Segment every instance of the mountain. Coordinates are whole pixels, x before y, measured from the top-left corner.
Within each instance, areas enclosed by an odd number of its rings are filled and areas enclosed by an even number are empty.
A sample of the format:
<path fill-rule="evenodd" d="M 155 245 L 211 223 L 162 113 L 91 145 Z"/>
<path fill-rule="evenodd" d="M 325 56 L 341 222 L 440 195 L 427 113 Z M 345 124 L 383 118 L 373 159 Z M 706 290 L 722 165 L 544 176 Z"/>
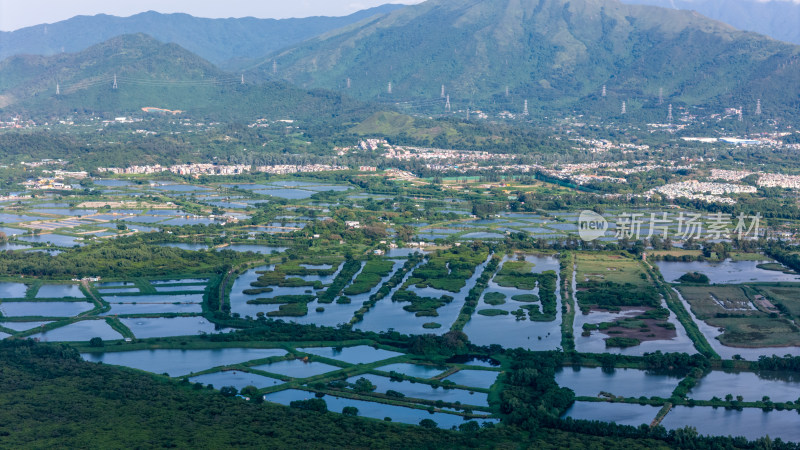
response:
<path fill-rule="evenodd" d="M 79 16 L 60 22 L 29 27 L 11 32 L 0 32 L 0 60 L 13 55 L 30 54 L 47 56 L 65 52 L 77 52 L 121 34 L 145 33 L 163 42 L 177 44 L 220 66 L 232 67 L 244 60 L 261 57 L 271 52 L 321 34 L 365 19 L 375 15 L 386 14 L 404 6 L 388 4 L 365 10 L 343 17 L 314 17 L 282 20 L 246 18 L 212 19 L 194 17 L 186 14 L 163 14 L 151 11 L 127 17 L 119 17 L 101 14 L 93 16 Z"/>
<path fill-rule="evenodd" d="M 165 44 L 145 34 L 119 36 L 80 52 L 45 56 L 22 55 L 10 57 L 0 63 L 0 112 L 42 118 L 60 118 L 73 113 L 112 117 L 142 113 L 142 108 L 149 107 L 184 111 L 184 116 L 222 120 L 234 120 L 258 118 L 298 118 L 309 117 L 318 120 L 359 110 L 362 106 L 337 94 L 321 91 L 308 91 L 296 88 L 284 82 L 252 83 L 249 79 L 243 84 L 241 77 L 223 71 L 204 59 L 175 44 Z"/>
<path fill-rule="evenodd" d="M 770 36 L 776 39 L 800 45 L 800 3 L 789 0 L 773 0 L 769 1 L 757 0 L 624 0 L 625 3 L 651 5 L 675 9 L 694 10 L 708 17 L 731 25 L 739 29 L 756 32 Z"/>
<path fill-rule="evenodd" d="M 754 107 L 760 97 L 766 111 L 776 114 L 796 113 L 800 105 L 800 48 L 758 34 L 740 31 L 692 12 L 625 4 L 615 0 L 430 0 L 311 39 L 272 55 L 259 66 L 261 76 L 272 77 L 272 62 L 277 61 L 278 76 L 302 86 L 346 90 L 355 98 L 384 100 L 426 111 L 444 111 L 444 101 L 439 95 L 444 84 L 454 109 L 479 108 L 522 112 L 524 99 L 528 99 L 532 113 L 584 111 L 619 114 L 621 101 L 628 101 L 628 113 L 656 107 L 659 89 L 663 89 L 665 102 L 689 105 Z M 666 117 L 666 103 L 658 107 L 657 115 Z M 602 86 L 607 85 L 608 97 L 600 97 Z M 390 81 L 393 93 L 387 94 Z"/>

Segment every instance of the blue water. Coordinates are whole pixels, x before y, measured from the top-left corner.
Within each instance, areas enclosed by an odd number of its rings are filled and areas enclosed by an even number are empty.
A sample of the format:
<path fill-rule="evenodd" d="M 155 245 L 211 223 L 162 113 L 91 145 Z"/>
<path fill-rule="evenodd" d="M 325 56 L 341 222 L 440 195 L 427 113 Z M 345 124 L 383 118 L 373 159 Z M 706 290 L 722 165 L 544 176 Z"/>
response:
<path fill-rule="evenodd" d="M 189 279 L 167 280 L 155 280 L 149 282 L 153 285 L 170 284 L 199 284 L 206 283 L 210 280 L 207 278 L 199 279 L 195 278 L 193 279 Z"/>
<path fill-rule="evenodd" d="M 657 374 L 635 369 L 616 369 L 612 371 L 606 371 L 600 368 L 573 368 L 567 367 L 556 373 L 556 381 L 560 386 L 572 389 L 577 396 L 596 397 L 603 391 L 617 396 L 634 397 L 644 396 L 649 397 L 656 396 L 664 398 L 669 397 L 683 377 L 676 374 Z"/>
<path fill-rule="evenodd" d="M 276 197 L 288 199 L 304 199 L 309 198 L 317 192 L 307 190 L 295 189 L 265 189 L 263 190 L 257 190 L 253 191 L 254 193 Z"/>
<path fill-rule="evenodd" d="M 769 396 L 772 401 L 796 401 L 800 396 L 800 381 L 796 378 L 789 377 L 788 374 L 764 374 L 764 378 L 752 372 L 746 372 L 730 373 L 713 371 L 699 380 L 689 393 L 690 398 L 701 400 L 710 400 L 714 396 L 723 399 L 727 394 L 731 394 L 735 397 L 741 395 L 745 401 L 761 401 L 763 396 Z"/>
<path fill-rule="evenodd" d="M 0 299 L 13 298 L 24 298 L 26 294 L 27 290 L 27 285 L 20 283 L 16 283 L 0 282 Z"/>
<path fill-rule="evenodd" d="M 221 349 L 199 350 L 165 349 L 122 352 L 94 353 L 85 353 L 81 355 L 86 361 L 125 366 L 156 373 L 166 373 L 170 376 L 178 376 L 206 370 L 215 367 L 231 365 L 253 360 L 286 355 L 285 349 L 225 348 Z"/>
<path fill-rule="evenodd" d="M 7 227 L 0 227 L 0 231 L 10 237 L 11 236 L 20 235 L 26 232 L 27 230 L 20 229 Z"/>
<path fill-rule="evenodd" d="M 448 368 L 444 367 L 440 367 L 405 363 L 396 363 L 376 368 L 376 370 L 387 372 L 394 371 L 406 375 L 418 378 L 431 378 L 444 372 Z"/>
<path fill-rule="evenodd" d="M 100 291 L 102 295 L 110 294 L 133 293 L 138 293 L 140 292 L 139 288 L 135 287 L 129 288 L 101 288 L 102 290 Z"/>
<path fill-rule="evenodd" d="M 202 313 L 202 306 L 198 303 L 179 304 L 177 305 L 169 303 L 164 304 L 162 303 L 112 303 L 110 311 L 100 314 L 103 316 L 126 315 L 156 314 L 177 313 L 191 313 L 198 314 Z"/>
<path fill-rule="evenodd" d="M 360 416 L 378 419 L 390 417 L 392 421 L 409 424 L 417 424 L 424 419 L 430 419 L 436 422 L 439 427 L 448 429 L 466 422 L 463 417 L 445 413 L 436 413 L 432 414 L 424 410 L 415 409 L 398 406 L 348 399 L 327 395 L 323 397 L 326 402 L 329 411 L 340 412 L 347 406 L 353 406 L 357 408 Z M 296 400 L 304 400 L 316 397 L 314 393 L 291 389 L 265 395 L 265 401 L 287 405 Z M 498 423 L 497 419 L 480 419 L 479 423 L 489 422 Z"/>
<path fill-rule="evenodd" d="M 111 287 L 131 286 L 135 284 L 133 282 L 123 281 L 113 281 L 109 282 L 100 282 L 95 284 L 95 286 L 99 288 L 110 287 Z"/>
<path fill-rule="evenodd" d="M 209 190 L 209 188 L 200 186 L 186 185 L 161 185 L 154 188 L 165 191 L 174 192 L 185 192 L 204 191 Z"/>
<path fill-rule="evenodd" d="M 306 362 L 300 359 L 294 359 L 292 360 L 287 360 L 251 367 L 254 369 L 276 374 L 288 376 L 294 378 L 306 378 L 338 370 L 342 368 L 320 362 Z"/>
<path fill-rule="evenodd" d="M 393 381 L 388 377 L 369 374 L 364 374 L 351 377 L 347 379 L 347 383 L 355 383 L 358 379 L 363 378 L 368 380 L 377 387 L 375 392 L 380 393 L 386 393 L 387 390 L 393 390 L 404 394 L 406 397 L 411 398 L 436 401 L 440 400 L 451 403 L 458 402 L 462 404 L 476 406 L 488 406 L 488 395 L 480 392 L 473 392 L 461 389 L 453 389 L 435 388 L 427 384 L 421 383 L 414 383 L 410 381 Z"/>
<path fill-rule="evenodd" d="M 251 385 L 260 389 L 277 385 L 284 383 L 280 380 L 239 370 L 235 371 L 224 371 L 192 377 L 188 380 L 193 383 L 201 383 L 206 385 L 212 384 L 217 389 L 227 386 L 233 386 L 238 390 Z"/>
<path fill-rule="evenodd" d="M 98 212 L 94 209 L 83 209 L 61 208 L 56 208 L 46 209 L 42 208 L 40 209 L 31 209 L 30 212 L 42 214 L 48 214 L 70 216 L 85 216 L 95 214 Z"/>
<path fill-rule="evenodd" d="M 64 247 L 83 246 L 84 244 L 75 237 L 55 234 L 45 234 L 33 236 L 18 236 L 17 239 L 38 244 L 50 243 L 59 246 Z"/>
<path fill-rule="evenodd" d="M 207 321 L 201 317 L 177 317 L 175 318 L 141 318 L 119 319 L 123 324 L 130 329 L 136 337 L 142 339 L 146 338 L 179 336 L 218 333 L 214 324 Z"/>
<path fill-rule="evenodd" d="M 443 379 L 448 380 L 460 385 L 464 386 L 489 389 L 494 383 L 499 375 L 499 372 L 478 370 L 461 370 Z"/>
<path fill-rule="evenodd" d="M 94 184 L 96 185 L 110 187 L 120 187 L 129 186 L 133 184 L 129 181 L 110 179 L 102 179 L 100 180 L 94 180 Z"/>
<path fill-rule="evenodd" d="M 103 295 L 103 299 L 110 303 L 195 303 L 202 303 L 203 298 L 203 294 L 185 294 L 169 295 L 150 294 L 146 295 L 136 295 L 132 296 L 128 295 L 121 295 L 117 296 L 111 295 Z"/>
<path fill-rule="evenodd" d="M 741 411 L 729 410 L 723 408 L 675 406 L 660 423 L 666 428 L 671 430 L 688 426 L 695 427 L 701 435 L 742 436 L 752 440 L 768 435 L 773 439 L 780 438 L 785 441 L 800 442 L 800 430 L 797 411 L 776 411 L 766 412 L 756 408 L 745 408 Z"/>
<path fill-rule="evenodd" d="M 36 298 L 85 298 L 85 296 L 78 285 L 42 285 L 39 289 L 36 295 Z"/>
<path fill-rule="evenodd" d="M 201 292 L 205 290 L 205 286 L 199 285 L 186 285 L 182 286 L 156 286 L 155 288 L 157 292 L 162 293 L 170 292 L 193 291 L 197 291 Z"/>
<path fill-rule="evenodd" d="M 162 225 L 173 226 L 198 225 L 200 224 L 207 225 L 215 223 L 220 223 L 215 220 L 207 218 L 199 217 L 201 218 L 175 218 L 162 222 Z"/>
<path fill-rule="evenodd" d="M 571 417 L 575 419 L 590 420 L 609 422 L 614 422 L 621 425 L 637 426 L 644 424 L 649 425 L 655 418 L 660 408 L 656 406 L 620 403 L 594 402 L 587 402 L 577 401 L 565 413 L 565 417 Z"/>
<path fill-rule="evenodd" d="M 34 321 L 32 322 L 6 322 L 0 323 L 3 327 L 8 328 L 12 330 L 19 331 L 25 331 L 47 324 L 52 323 L 48 321 Z"/>
<path fill-rule="evenodd" d="M 46 342 L 51 341 L 59 342 L 82 341 L 88 341 L 95 337 L 99 337 L 105 340 L 113 340 L 122 339 L 122 336 L 103 320 L 85 320 L 47 331 L 29 336 L 31 338 Z"/>
<path fill-rule="evenodd" d="M 345 347 L 340 350 L 330 347 L 317 347 L 297 348 L 298 351 L 355 364 L 362 364 L 369 363 L 402 355 L 401 353 L 381 349 L 377 349 L 364 345 L 352 347 Z"/>
<path fill-rule="evenodd" d="M 87 302 L 6 302 L 0 303 L 0 311 L 4 316 L 9 317 L 37 316 L 42 317 L 72 317 L 84 312 L 94 309 L 94 304 Z"/>
<path fill-rule="evenodd" d="M 25 222 L 37 220 L 41 219 L 41 217 L 35 216 L 23 215 L 3 213 L 0 213 L 0 223 L 12 223 Z"/>

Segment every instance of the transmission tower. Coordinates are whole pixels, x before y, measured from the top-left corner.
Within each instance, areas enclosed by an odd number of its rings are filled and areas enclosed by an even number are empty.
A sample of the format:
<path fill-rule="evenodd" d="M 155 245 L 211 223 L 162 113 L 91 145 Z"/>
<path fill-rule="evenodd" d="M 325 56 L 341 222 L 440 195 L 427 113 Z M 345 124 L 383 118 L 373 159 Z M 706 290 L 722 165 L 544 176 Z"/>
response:
<path fill-rule="evenodd" d="M 277 74 L 277 61 L 275 60 L 273 60 L 272 70 L 273 74 Z"/>
<path fill-rule="evenodd" d="M 451 111 L 451 107 L 450 98 L 448 94 L 446 97 L 445 111 L 449 112 Z"/>
<path fill-rule="evenodd" d="M 606 85 L 603 85 L 602 88 L 601 96 L 604 97 L 608 96 L 607 95 L 607 92 Z"/>
<path fill-rule="evenodd" d="M 445 98 L 445 85 L 442 85 L 441 88 L 441 92 L 440 96 L 441 98 Z"/>
<path fill-rule="evenodd" d="M 509 91 L 509 87 L 507 85 L 505 88 L 505 96 L 508 97 L 509 97 L 510 93 Z"/>
<path fill-rule="evenodd" d="M 757 102 L 755 113 L 756 115 L 760 115 L 762 114 L 761 99 L 758 99 Z"/>
<path fill-rule="evenodd" d="M 672 124 L 673 118 L 673 108 L 672 104 L 669 104 L 668 109 L 668 113 L 667 120 L 670 125 Z"/>
<path fill-rule="evenodd" d="M 661 88 L 659 88 L 659 96 L 658 105 L 662 105 L 663 103 L 663 87 Z"/>
<path fill-rule="evenodd" d="M 242 73 L 241 78 L 241 85 L 244 85 L 244 76 Z"/>
<path fill-rule="evenodd" d="M 621 114 L 626 114 L 627 112 L 626 102 L 624 101 L 623 100 L 621 107 Z"/>
<path fill-rule="evenodd" d="M 391 80 L 388 84 L 387 91 L 388 94 L 392 94 L 392 85 Z"/>
<path fill-rule="evenodd" d="M 350 89 L 351 87 L 351 80 L 352 79 L 348 78 L 347 77 L 346 84 L 347 89 Z"/>
<path fill-rule="evenodd" d="M 56 90 L 56 94 L 57 96 L 60 95 L 60 86 L 58 82 L 57 83 Z"/>
<path fill-rule="evenodd" d="M 466 114 L 466 120 L 469 121 L 470 119 L 470 111 L 469 107 L 467 107 Z"/>
<path fill-rule="evenodd" d="M 743 121 L 743 108 L 741 105 L 739 109 L 738 110 L 738 114 L 737 112 L 738 117 L 738 121 L 741 122 Z"/>
<path fill-rule="evenodd" d="M 117 82 L 117 78 L 116 74 L 114 74 L 113 85 L 112 84 L 112 89 L 115 90 L 118 88 Z"/>
<path fill-rule="evenodd" d="M 523 116 L 528 116 L 529 114 L 528 104 L 528 100 L 526 99 L 524 102 Z"/>

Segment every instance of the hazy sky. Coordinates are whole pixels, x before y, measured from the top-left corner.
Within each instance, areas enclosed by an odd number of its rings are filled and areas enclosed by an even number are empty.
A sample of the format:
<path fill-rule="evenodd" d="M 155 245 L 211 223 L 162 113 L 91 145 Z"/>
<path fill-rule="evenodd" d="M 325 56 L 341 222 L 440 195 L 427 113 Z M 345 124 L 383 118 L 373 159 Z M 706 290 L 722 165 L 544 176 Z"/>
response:
<path fill-rule="evenodd" d="M 165 13 L 182 12 L 201 17 L 242 17 L 251 16 L 261 18 L 305 17 L 318 15 L 337 16 L 347 15 L 356 11 L 388 3 L 417 4 L 424 0 L 221 0 L 66 0 L 0 0 L 0 30 L 9 31 L 33 25 L 56 22 L 78 15 L 93 15 L 102 13 L 120 16 L 128 16 L 144 11 L 153 10 Z"/>

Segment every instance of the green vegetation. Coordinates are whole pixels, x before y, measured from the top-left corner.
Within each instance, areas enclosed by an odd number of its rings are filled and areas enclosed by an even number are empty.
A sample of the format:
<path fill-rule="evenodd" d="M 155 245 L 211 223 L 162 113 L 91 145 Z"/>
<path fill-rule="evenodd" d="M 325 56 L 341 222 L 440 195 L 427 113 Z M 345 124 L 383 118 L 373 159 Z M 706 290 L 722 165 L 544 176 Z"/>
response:
<path fill-rule="evenodd" d="M 794 271 L 785 267 L 779 263 L 762 263 L 757 265 L 757 268 L 761 269 L 781 272 L 789 274 L 794 274 Z"/>
<path fill-rule="evenodd" d="M 484 294 L 484 303 L 495 306 L 497 305 L 501 305 L 506 303 L 506 295 L 502 293 L 496 292 L 491 292 Z"/>
<path fill-rule="evenodd" d="M 503 264 L 501 269 L 495 277 L 494 280 L 498 285 L 506 287 L 512 287 L 525 290 L 531 290 L 536 287 L 538 279 L 537 274 L 531 273 L 534 264 L 522 261 L 508 261 Z"/>
<path fill-rule="evenodd" d="M 394 261 L 383 259 L 369 259 L 366 263 L 364 267 L 355 279 L 352 284 L 346 287 L 344 291 L 344 295 L 356 295 L 368 292 L 376 286 L 377 286 L 381 279 L 389 275 L 394 265 Z"/>
<path fill-rule="evenodd" d="M 488 286 L 489 281 L 492 279 L 499 266 L 500 260 L 499 256 L 495 254 L 490 260 L 483 272 L 479 277 L 475 285 L 466 296 L 464 305 L 462 308 L 458 317 L 451 327 L 451 331 L 461 331 L 468 322 L 478 305 L 481 295 Z"/>
<path fill-rule="evenodd" d="M 629 347 L 639 345 L 642 341 L 661 340 L 669 340 L 676 336 L 676 326 L 669 321 L 669 310 L 665 308 L 648 309 L 645 313 L 597 324 L 584 323 L 583 328 L 583 336 L 589 336 L 595 330 L 610 336 L 606 341 L 608 347 Z"/>
<path fill-rule="evenodd" d="M 709 279 L 707 275 L 701 273 L 695 272 L 691 272 L 683 275 L 678 279 L 681 283 L 694 284 L 709 284 Z"/>
<path fill-rule="evenodd" d="M 800 330 L 793 321 L 791 311 L 786 305 L 794 305 L 794 301 L 777 301 L 782 307 L 771 308 L 768 299 L 757 293 L 762 292 L 769 297 L 770 291 L 769 286 L 727 285 L 706 287 L 694 286 L 680 286 L 679 290 L 698 318 L 714 326 L 725 330 L 718 338 L 723 344 L 734 347 L 776 347 L 800 345 Z"/>
<path fill-rule="evenodd" d="M 675 104 L 723 105 L 727 95 L 751 100 L 758 93 L 784 114 L 794 105 L 783 93 L 797 91 L 798 83 L 781 69 L 781 64 L 790 64 L 798 51 L 789 44 L 737 31 L 701 17 L 670 10 L 655 12 L 634 6 L 609 6 L 606 2 L 553 3 L 509 2 L 498 3 L 457 3 L 445 8 L 417 8 L 406 12 L 401 22 L 393 15 L 349 27 L 305 43 L 281 54 L 283 76 L 297 84 L 341 90 L 343 78 L 352 76 L 352 96 L 384 101 L 430 98 L 446 79 L 449 92 L 472 92 L 472 101 L 511 111 L 519 110 L 519 98 L 529 98 L 534 117 L 576 110 L 622 119 L 618 108 L 622 99 L 642 98 L 641 103 L 630 101 L 628 114 L 662 119 L 663 111 L 643 99 L 653 99 L 660 85 L 689 86 L 679 91 L 666 90 Z M 435 68 L 426 63 L 444 54 L 450 55 L 450 64 Z M 662 61 L 668 59 L 680 69 L 666 77 Z M 380 61 L 369 73 L 359 69 L 366 60 Z M 603 30 L 589 42 L 581 38 L 587 30 Z M 644 63 L 638 58 L 637 50 L 647 47 L 650 57 Z M 601 97 L 599 87 L 610 80 L 608 97 Z M 438 101 L 421 112 L 442 111 Z M 387 94 L 385 80 L 393 80 L 394 94 Z M 378 128 L 373 133 L 387 136 L 392 129 Z M 701 55 L 719 55 L 714 65 Z M 514 95 L 504 96 L 502 86 L 510 86 Z M 690 43 L 680 37 L 684 34 L 696 36 Z M 775 63 L 765 67 L 759 61 L 775 59 Z M 543 32 L 537 23 L 549 23 L 547 32 Z M 264 64 L 261 71 L 269 73 L 272 66 Z M 412 131 L 406 125 L 395 133 Z M 521 60 L 520 53 L 530 56 Z"/>
<path fill-rule="evenodd" d="M 605 340 L 606 347 L 610 348 L 614 347 L 623 348 L 637 346 L 641 343 L 638 339 L 627 337 L 612 337 Z"/>
<path fill-rule="evenodd" d="M 491 317 L 491 316 L 508 315 L 509 313 L 508 311 L 499 309 L 484 309 L 476 311 L 478 314 Z"/>
<path fill-rule="evenodd" d="M 532 303 L 538 302 L 541 300 L 540 299 L 537 295 L 533 294 L 519 294 L 511 297 L 513 301 L 514 300 L 519 302 Z"/>
<path fill-rule="evenodd" d="M 361 262 L 356 260 L 346 260 L 342 269 L 326 291 L 321 295 L 319 297 L 319 302 L 328 304 L 333 302 L 336 297 L 341 293 L 344 288 L 361 268 Z"/>
<path fill-rule="evenodd" d="M 447 250 L 438 250 L 429 256 L 425 264 L 416 269 L 406 285 L 414 285 L 418 287 L 430 287 L 455 293 L 459 292 L 466 285 L 466 280 L 472 277 L 477 266 L 487 260 L 489 253 L 488 247 L 475 245 L 469 246 L 451 247 Z"/>
<path fill-rule="evenodd" d="M 399 302 L 409 302 L 409 305 L 404 306 L 404 311 L 415 312 L 417 316 L 438 316 L 437 309 L 452 301 L 453 297 L 444 294 L 438 298 L 426 297 L 421 297 L 414 292 L 406 289 L 412 285 L 418 288 L 428 287 L 457 293 L 465 286 L 468 278 L 472 277 L 477 266 L 488 258 L 488 248 L 477 245 L 473 248 L 466 246 L 454 247 L 447 250 L 438 250 L 433 254 L 428 256 L 428 262 L 415 269 L 412 275 L 405 283 L 402 289 L 394 293 L 392 300 Z"/>
<path fill-rule="evenodd" d="M 579 305 L 582 311 L 587 312 L 592 306 L 611 310 L 618 310 L 624 306 L 644 306 L 659 307 L 660 299 L 651 279 L 641 263 L 623 255 L 596 253 L 579 253 L 577 257 L 578 268 L 577 279 L 578 288 L 577 297 Z"/>
<path fill-rule="evenodd" d="M 321 402 L 306 403 L 310 408 L 289 408 L 274 404 L 253 402 L 222 396 L 217 391 L 195 388 L 189 384 L 144 374 L 140 372 L 82 361 L 76 350 L 65 346 L 35 344 L 30 341 L 3 341 L 0 345 L 0 379 L 4 387 L 0 395 L 3 402 L 16 405 L 0 412 L 2 423 L 16 426 L 2 426 L 4 445 L 17 448 L 44 445 L 75 447 L 117 446 L 192 447 L 200 446 L 225 447 L 307 447 L 311 445 L 320 447 L 404 447 L 410 442 L 426 441 L 434 446 L 465 445 L 476 436 L 441 430 L 429 430 L 321 412 Z M 486 430 L 488 441 L 510 443 L 519 437 L 516 433 L 507 434 Z M 554 432 L 539 440 L 556 442 L 568 435 Z M 264 424 L 270 424 L 266 434 Z"/>

